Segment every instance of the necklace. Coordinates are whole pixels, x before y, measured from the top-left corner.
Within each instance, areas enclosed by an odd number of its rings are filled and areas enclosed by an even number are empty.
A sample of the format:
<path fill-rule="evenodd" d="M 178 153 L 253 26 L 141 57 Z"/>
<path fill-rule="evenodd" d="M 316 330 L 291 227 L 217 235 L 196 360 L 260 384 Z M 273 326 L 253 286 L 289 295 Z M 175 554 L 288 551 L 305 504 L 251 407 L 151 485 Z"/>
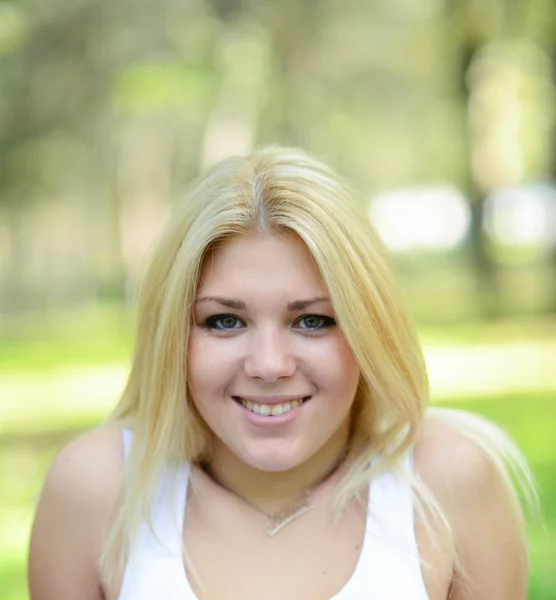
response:
<path fill-rule="evenodd" d="M 315 486 L 312 486 L 304 491 L 303 498 L 301 501 L 286 509 L 270 512 L 264 510 L 243 496 L 227 487 L 221 486 L 266 517 L 270 521 L 264 529 L 265 533 L 271 537 L 275 536 L 278 532 L 290 523 L 312 509 L 314 505 L 312 499 L 312 492 Z"/>
<path fill-rule="evenodd" d="M 271 537 L 273 537 L 289 524 L 311 510 L 314 506 L 312 495 L 314 490 L 337 471 L 345 458 L 346 452 L 343 452 L 339 459 L 332 469 L 322 478 L 304 490 L 303 497 L 300 501 L 289 507 L 284 509 L 270 512 L 264 510 L 255 504 L 250 500 L 231 488 L 225 485 L 215 477 L 208 463 L 204 463 L 200 465 L 204 471 L 212 480 L 215 483 L 235 496 L 267 518 L 269 522 L 264 528 L 264 532 Z"/>

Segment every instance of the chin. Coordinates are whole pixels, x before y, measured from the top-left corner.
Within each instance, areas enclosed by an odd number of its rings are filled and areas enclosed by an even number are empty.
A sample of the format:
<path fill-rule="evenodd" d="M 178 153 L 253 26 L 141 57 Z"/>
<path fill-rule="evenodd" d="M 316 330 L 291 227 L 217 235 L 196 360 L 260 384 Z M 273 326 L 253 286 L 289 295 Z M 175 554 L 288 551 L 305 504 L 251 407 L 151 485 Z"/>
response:
<path fill-rule="evenodd" d="M 284 454 L 277 452 L 259 452 L 261 453 L 245 454 L 239 455 L 239 458 L 246 464 L 261 471 L 272 472 L 284 472 L 293 469 L 299 465 L 305 460 L 299 455 L 294 455 L 290 452 Z"/>

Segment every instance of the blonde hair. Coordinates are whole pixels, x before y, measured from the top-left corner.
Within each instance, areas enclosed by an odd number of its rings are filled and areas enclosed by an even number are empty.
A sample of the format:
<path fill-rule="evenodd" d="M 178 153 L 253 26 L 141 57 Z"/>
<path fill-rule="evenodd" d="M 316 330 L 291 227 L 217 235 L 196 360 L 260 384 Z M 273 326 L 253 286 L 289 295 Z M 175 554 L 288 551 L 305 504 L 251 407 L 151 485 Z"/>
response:
<path fill-rule="evenodd" d="M 338 507 L 344 506 L 382 469 L 394 467 L 414 442 L 427 409 L 429 394 L 424 360 L 415 329 L 407 314 L 388 255 L 365 217 L 360 212 L 348 187 L 326 166 L 296 149 L 271 148 L 246 156 L 227 159 L 208 172 L 187 195 L 163 233 L 145 275 L 138 307 L 138 328 L 132 367 L 125 390 L 111 420 L 133 422 L 134 442 L 126 467 L 126 486 L 118 516 L 108 538 L 101 564 L 104 575 L 123 560 L 132 543 L 140 522 L 148 514 L 156 485 L 166 464 L 205 459 L 209 449 L 209 431 L 189 398 L 185 368 L 191 315 L 203 258 L 214 244 L 223 239 L 260 232 L 294 232 L 306 243 L 328 288 L 339 325 L 359 365 L 361 376 L 353 407 L 348 471 L 338 491 Z M 444 413 L 463 433 L 482 444 L 507 480 L 506 470 L 500 460 L 508 458 L 529 490 L 531 479 L 527 466 L 510 441 L 498 434 L 498 430 L 475 417 L 461 419 L 451 413 Z M 415 477 L 408 473 L 423 513 L 448 526 L 433 498 Z M 371 460 L 379 455 L 382 460 L 370 469 Z"/>

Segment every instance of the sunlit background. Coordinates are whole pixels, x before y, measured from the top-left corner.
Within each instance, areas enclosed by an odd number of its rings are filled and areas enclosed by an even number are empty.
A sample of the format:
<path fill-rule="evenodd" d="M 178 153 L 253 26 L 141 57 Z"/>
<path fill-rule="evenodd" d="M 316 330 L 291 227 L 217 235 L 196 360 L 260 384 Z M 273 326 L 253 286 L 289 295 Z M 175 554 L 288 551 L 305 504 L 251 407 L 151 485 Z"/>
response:
<path fill-rule="evenodd" d="M 215 0 L 49 0 L 0 1 L 0 599 L 26 599 L 25 560 L 30 523 L 40 486 L 52 456 L 67 440 L 100 422 L 115 404 L 126 376 L 133 336 L 134 299 L 144 257 L 191 178 L 221 158 L 266 144 L 297 145 L 330 163 L 353 183 L 359 201 L 396 258 L 410 309 L 420 329 L 432 382 L 432 402 L 469 409 L 492 418 L 514 436 L 530 461 L 540 485 L 545 521 L 531 524 L 532 571 L 529 599 L 556 599 L 556 10 L 555 0 Z"/>

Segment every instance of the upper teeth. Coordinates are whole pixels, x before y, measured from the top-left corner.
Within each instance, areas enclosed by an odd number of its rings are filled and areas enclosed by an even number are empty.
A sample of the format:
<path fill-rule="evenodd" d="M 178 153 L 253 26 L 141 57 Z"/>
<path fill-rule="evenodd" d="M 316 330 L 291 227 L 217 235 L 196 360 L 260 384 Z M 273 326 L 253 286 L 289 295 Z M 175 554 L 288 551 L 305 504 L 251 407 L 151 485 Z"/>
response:
<path fill-rule="evenodd" d="M 303 399 L 295 400 L 273 405 L 265 404 L 258 404 L 247 400 L 241 399 L 241 404 L 248 409 L 258 414 L 266 416 L 272 415 L 274 416 L 283 414 L 299 406 L 303 401 Z"/>

